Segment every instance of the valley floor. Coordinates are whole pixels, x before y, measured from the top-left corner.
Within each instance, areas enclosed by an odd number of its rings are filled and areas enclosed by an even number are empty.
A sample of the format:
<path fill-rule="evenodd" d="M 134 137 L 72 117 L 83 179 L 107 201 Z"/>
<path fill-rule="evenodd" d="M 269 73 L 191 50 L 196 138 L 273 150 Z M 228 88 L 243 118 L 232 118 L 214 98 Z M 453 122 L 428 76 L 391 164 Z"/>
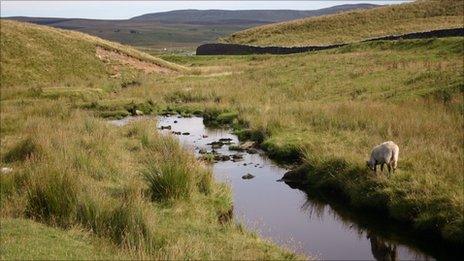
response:
<path fill-rule="evenodd" d="M 464 152 L 462 144 L 463 108 L 463 38 L 448 38 L 355 44 L 334 50 L 283 56 L 261 55 L 248 56 L 208 57 L 166 56 L 162 58 L 194 69 L 194 73 L 170 75 L 125 74 L 123 78 L 91 83 L 83 81 L 67 91 L 65 86 L 22 87 L 2 89 L 1 122 L 2 166 L 13 168 L 13 173 L 1 175 L 2 243 L 2 258 L 19 257 L 13 243 L 30 240 L 15 237 L 15 223 L 31 227 L 31 237 L 35 230 L 44 230 L 40 237 L 55 233 L 63 247 L 80 244 L 84 236 L 103 238 L 108 243 L 86 244 L 83 249 L 98 249 L 94 255 L 122 257 L 178 259 L 295 259 L 300 257 L 277 247 L 244 230 L 233 222 L 222 224 L 217 220 L 231 209 L 230 193 L 226 187 L 213 181 L 210 170 L 182 149 L 174 139 L 163 137 L 156 133 L 152 122 L 138 122 L 122 128 L 114 128 L 99 117 L 120 118 L 141 110 L 144 114 L 174 112 L 184 115 L 201 114 L 212 123 L 230 124 L 241 138 L 256 140 L 274 159 L 299 163 L 306 178 L 308 188 L 334 189 L 346 196 L 353 207 L 381 209 L 396 219 L 408 222 L 418 230 L 434 233 L 451 244 L 464 244 L 464 206 L 462 165 Z M 386 140 L 394 140 L 400 147 L 399 171 L 391 176 L 380 174 L 375 176 L 365 168 L 365 162 L 372 147 Z M 63 251 L 59 259 L 73 256 L 83 259 L 89 254 Z M 120 245 L 121 253 L 110 250 Z M 48 252 L 43 258 L 56 258 Z"/>

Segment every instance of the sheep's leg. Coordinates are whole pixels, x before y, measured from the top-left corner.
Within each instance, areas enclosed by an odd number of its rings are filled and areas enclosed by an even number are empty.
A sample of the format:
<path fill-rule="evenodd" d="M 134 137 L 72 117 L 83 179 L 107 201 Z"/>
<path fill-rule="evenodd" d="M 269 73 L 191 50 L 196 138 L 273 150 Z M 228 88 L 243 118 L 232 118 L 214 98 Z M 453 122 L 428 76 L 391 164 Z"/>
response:
<path fill-rule="evenodd" d="M 381 166 L 381 171 L 383 174 L 384 170 L 384 167 L 385 163 L 382 163 Z"/>
<path fill-rule="evenodd" d="M 389 175 L 391 172 L 391 168 L 392 170 L 391 165 L 390 163 L 388 164 L 387 165 Z"/>
<path fill-rule="evenodd" d="M 375 164 L 374 167 L 374 172 L 377 173 L 377 164 Z"/>

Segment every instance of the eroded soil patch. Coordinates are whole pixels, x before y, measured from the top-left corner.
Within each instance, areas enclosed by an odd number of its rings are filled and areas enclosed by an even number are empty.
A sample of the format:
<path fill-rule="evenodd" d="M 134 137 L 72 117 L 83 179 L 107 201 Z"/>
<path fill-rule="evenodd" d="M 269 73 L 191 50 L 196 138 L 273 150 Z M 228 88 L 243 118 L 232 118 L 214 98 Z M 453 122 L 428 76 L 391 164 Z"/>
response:
<path fill-rule="evenodd" d="M 112 77 L 120 77 L 121 66 L 128 66 L 138 70 L 140 70 L 146 73 L 154 73 L 167 74 L 174 73 L 174 71 L 168 68 L 146 61 L 141 60 L 125 54 L 113 50 L 109 50 L 98 46 L 96 48 L 96 56 L 101 60 L 106 63 L 111 64 L 113 71 Z"/>

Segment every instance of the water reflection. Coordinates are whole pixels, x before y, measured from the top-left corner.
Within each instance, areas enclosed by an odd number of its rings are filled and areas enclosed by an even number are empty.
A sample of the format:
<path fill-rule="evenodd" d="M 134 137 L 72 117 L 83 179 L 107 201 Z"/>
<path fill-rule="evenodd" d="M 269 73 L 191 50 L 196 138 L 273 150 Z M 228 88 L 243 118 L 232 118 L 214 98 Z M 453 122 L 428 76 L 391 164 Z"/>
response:
<path fill-rule="evenodd" d="M 355 230 L 360 238 L 364 236 L 369 240 L 373 257 L 377 260 L 382 261 L 393 261 L 398 260 L 398 256 L 397 243 L 389 241 L 373 232 L 368 229 L 364 229 L 360 227 L 346 216 L 340 215 L 344 213 L 338 213 L 333 209 L 328 207 L 328 203 L 312 198 L 307 193 L 307 199 L 301 207 L 302 211 L 306 212 L 309 218 L 322 218 L 328 209 L 334 218 L 343 223 L 348 229 Z M 417 252 L 411 251 L 412 256 L 416 259 L 427 259 L 427 257 Z M 291 187 L 295 188 L 299 187 L 295 184 L 287 183 Z"/>
<path fill-rule="evenodd" d="M 367 239 L 370 245 L 370 250 L 373 258 L 379 260 L 462 260 L 462 250 L 456 246 L 451 246 L 444 243 L 435 241 L 435 238 L 428 238 L 418 234 L 408 225 L 399 223 L 393 220 L 386 219 L 383 214 L 370 211 L 356 210 L 350 208 L 346 208 L 346 202 L 338 198 L 335 194 L 329 196 L 299 187 L 298 184 L 285 182 L 291 188 L 305 193 L 306 199 L 300 208 L 307 215 L 309 219 L 320 218 L 326 218 L 329 214 L 348 230 L 356 231 L 360 240 Z"/>
<path fill-rule="evenodd" d="M 389 242 L 380 237 L 376 236 L 376 235 L 369 232 L 368 231 L 367 236 L 367 237 L 370 241 L 371 245 L 371 250 L 375 259 L 381 261 L 393 261 L 397 260 L 397 245 Z"/>

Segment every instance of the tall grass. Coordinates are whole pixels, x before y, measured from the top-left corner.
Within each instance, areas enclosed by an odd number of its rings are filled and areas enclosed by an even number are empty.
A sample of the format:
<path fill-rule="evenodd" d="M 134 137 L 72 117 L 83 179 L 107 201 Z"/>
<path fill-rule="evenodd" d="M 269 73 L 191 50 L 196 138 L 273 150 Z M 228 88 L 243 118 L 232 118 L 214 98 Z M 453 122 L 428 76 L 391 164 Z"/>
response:
<path fill-rule="evenodd" d="M 146 133 L 141 133 L 142 144 L 147 148 L 147 154 L 144 155 L 144 167 L 141 172 L 145 179 L 148 183 L 152 199 L 155 200 L 166 200 L 187 199 L 191 197 L 193 193 L 201 192 L 206 194 L 210 192 L 213 185 L 211 170 L 206 170 L 204 166 L 199 166 L 195 159 L 192 155 L 180 148 L 176 140 L 170 137 L 166 137 L 162 139 L 149 140 Z"/>
<path fill-rule="evenodd" d="M 128 250 L 148 252 L 154 249 L 153 240 L 153 223 L 147 215 L 149 203 L 143 200 L 141 187 L 131 193 L 121 193 L 113 195 L 105 190 L 105 186 L 111 186 L 116 181 L 122 182 L 119 169 L 129 169 L 124 166 L 125 160 L 129 160 L 128 155 L 118 155 L 117 151 L 123 151 L 121 144 L 114 143 L 115 133 L 111 131 L 107 125 L 79 113 L 74 113 L 65 121 L 57 121 L 54 126 L 49 124 L 49 118 L 34 118 L 27 123 L 29 135 L 35 137 L 26 139 L 10 149 L 5 155 L 22 155 L 17 148 L 25 144 L 30 144 L 41 149 L 36 157 L 15 157 L 22 161 L 22 165 L 17 165 L 18 173 L 26 177 L 26 181 L 19 183 L 9 183 L 10 186 L 20 186 L 5 194 L 6 197 L 15 197 L 14 191 L 26 194 L 25 206 L 11 206 L 9 207 L 23 208 L 26 216 L 43 222 L 52 225 L 68 228 L 79 224 L 91 230 L 99 236 L 107 237 Z M 128 172 L 124 178 L 129 180 L 135 176 L 129 177 Z M 51 106 L 52 111 L 60 108 Z M 123 188 L 132 183 L 124 183 Z M 94 184 L 101 181 L 101 185 Z M 8 202 L 2 201 L 7 206 Z"/>
<path fill-rule="evenodd" d="M 38 153 L 40 149 L 34 142 L 31 138 L 28 138 L 23 140 L 17 144 L 6 153 L 3 158 L 4 161 L 7 162 L 23 161 L 34 156 L 34 154 Z"/>
<path fill-rule="evenodd" d="M 30 180 L 26 190 L 27 196 L 26 215 L 33 218 L 52 224 L 56 224 L 63 227 L 69 227 L 75 220 L 79 197 L 83 186 L 78 184 L 79 179 L 71 173 L 61 172 L 64 170 L 55 169 L 49 166 L 42 166 L 28 173 Z"/>
<path fill-rule="evenodd" d="M 154 162 L 148 165 L 146 170 L 143 173 L 145 178 L 149 184 L 153 200 L 168 199 L 180 199 L 189 197 L 193 190 L 194 181 L 188 166 L 176 159 L 170 159 L 158 165 Z"/>

